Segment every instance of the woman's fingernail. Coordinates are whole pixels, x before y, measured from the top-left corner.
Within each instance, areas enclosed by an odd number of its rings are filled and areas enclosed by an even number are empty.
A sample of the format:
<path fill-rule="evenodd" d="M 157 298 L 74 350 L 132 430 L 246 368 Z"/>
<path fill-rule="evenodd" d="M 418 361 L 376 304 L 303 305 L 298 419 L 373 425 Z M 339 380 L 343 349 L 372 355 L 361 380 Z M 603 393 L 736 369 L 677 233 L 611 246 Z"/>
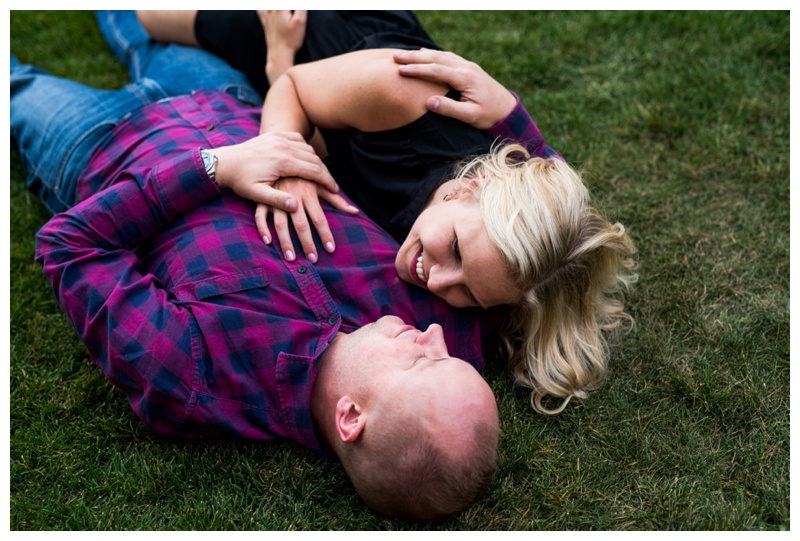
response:
<path fill-rule="evenodd" d="M 430 105 L 431 103 L 431 108 L 432 110 L 436 110 L 438 109 L 440 104 L 440 100 L 437 98 L 435 98 L 431 100 Z"/>
<path fill-rule="evenodd" d="M 265 234 L 262 238 L 263 242 L 268 245 L 272 243 L 271 242 L 270 238 L 266 235 Z"/>
<path fill-rule="evenodd" d="M 296 207 L 296 200 L 293 198 L 288 198 L 285 202 L 285 208 L 287 211 L 291 211 L 292 209 Z"/>
<path fill-rule="evenodd" d="M 328 253 L 332 253 L 334 250 L 334 246 L 332 242 L 327 242 L 325 245 L 326 250 Z"/>
<path fill-rule="evenodd" d="M 294 261 L 295 257 L 292 251 L 291 250 L 287 250 L 285 253 L 285 258 L 289 261 Z"/>
<path fill-rule="evenodd" d="M 313 263 L 315 264 L 317 262 L 317 258 L 316 254 L 312 253 L 308 253 L 310 254 L 307 254 L 307 259 Z"/>

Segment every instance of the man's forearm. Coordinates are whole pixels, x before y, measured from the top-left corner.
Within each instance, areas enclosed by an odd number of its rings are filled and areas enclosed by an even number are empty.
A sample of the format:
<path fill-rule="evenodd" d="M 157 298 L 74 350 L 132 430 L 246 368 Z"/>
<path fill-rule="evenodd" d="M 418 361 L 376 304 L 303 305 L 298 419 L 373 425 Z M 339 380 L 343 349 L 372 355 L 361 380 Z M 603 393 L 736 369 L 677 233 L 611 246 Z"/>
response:
<path fill-rule="evenodd" d="M 207 200 L 221 194 L 220 190 L 206 175 L 198 149 L 162 163 L 149 170 L 127 170 L 120 173 L 119 178 L 113 185 L 89 198 L 66 212 L 56 216 L 42 228 L 39 235 L 59 239 L 65 243 L 92 246 L 102 245 L 126 248 L 134 248 L 158 231 L 164 225 Z M 74 226 L 76 231 L 64 232 Z"/>
<path fill-rule="evenodd" d="M 195 350 L 191 347 L 192 331 L 190 312 L 175 302 L 172 292 L 166 290 L 163 281 L 143 268 L 135 248 L 178 216 L 220 192 L 202 167 L 199 152 L 195 150 L 143 173 L 140 178 L 135 172 L 124 171 L 116 183 L 48 222 L 37 235 L 36 254 L 63 310 L 88 350 L 90 357 L 110 381 L 124 390 L 134 410 L 157 433 L 172 436 L 185 415 L 191 388 L 177 377 L 186 366 L 190 366 Z"/>
<path fill-rule="evenodd" d="M 532 156 L 546 158 L 553 157 L 564 160 L 559 154 L 545 143 L 543 136 L 517 95 L 512 93 L 516 99 L 516 104 L 514 108 L 504 119 L 488 129 L 489 133 L 498 140 L 517 142 L 525 146 Z"/>
<path fill-rule="evenodd" d="M 205 174 L 198 151 L 193 151 L 144 173 L 143 179 L 124 171 L 116 183 L 65 212 L 55 216 L 38 232 L 36 239 L 36 256 L 62 307 L 83 339 L 94 328 L 99 333 L 104 320 L 120 318 L 125 312 L 125 304 L 105 302 L 127 287 L 139 284 L 138 259 L 133 250 L 174 219 L 221 191 Z"/>

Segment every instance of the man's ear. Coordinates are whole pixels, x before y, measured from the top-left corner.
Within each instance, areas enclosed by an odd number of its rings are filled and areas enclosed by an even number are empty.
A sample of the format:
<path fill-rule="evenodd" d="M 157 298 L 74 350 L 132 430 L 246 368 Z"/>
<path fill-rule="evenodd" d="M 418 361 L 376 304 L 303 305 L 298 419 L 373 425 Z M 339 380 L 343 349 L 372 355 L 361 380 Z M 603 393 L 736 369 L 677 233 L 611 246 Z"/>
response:
<path fill-rule="evenodd" d="M 343 396 L 338 401 L 336 405 L 335 419 L 337 431 L 340 438 L 343 442 L 348 443 L 356 441 L 360 435 L 366 423 L 366 416 L 362 411 L 362 407 L 356 403 L 348 396 Z"/>

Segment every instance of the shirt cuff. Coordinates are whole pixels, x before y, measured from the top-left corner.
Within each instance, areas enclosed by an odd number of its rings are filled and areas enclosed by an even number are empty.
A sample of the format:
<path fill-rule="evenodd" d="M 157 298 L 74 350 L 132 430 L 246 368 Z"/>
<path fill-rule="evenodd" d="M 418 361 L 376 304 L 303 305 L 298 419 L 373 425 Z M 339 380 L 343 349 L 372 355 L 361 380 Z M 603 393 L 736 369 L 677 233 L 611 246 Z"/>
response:
<path fill-rule="evenodd" d="M 517 142 L 525 146 L 533 157 L 540 154 L 544 145 L 544 141 L 541 133 L 528 112 L 522 104 L 517 94 L 510 91 L 515 98 L 516 104 L 507 117 L 493 126 L 487 131 L 496 139 Z"/>
<path fill-rule="evenodd" d="M 152 171 L 152 176 L 157 194 L 162 206 L 171 218 L 175 218 L 220 195 L 222 191 L 214 180 L 206 174 L 199 147 L 174 159 L 158 164 Z"/>
<path fill-rule="evenodd" d="M 515 92 L 509 91 L 515 97 L 515 106 L 504 119 L 498 122 L 487 130 L 494 135 L 495 131 L 507 130 L 507 127 L 511 119 L 515 118 L 521 115 L 528 114 L 527 113 L 521 103 L 521 100 Z"/>

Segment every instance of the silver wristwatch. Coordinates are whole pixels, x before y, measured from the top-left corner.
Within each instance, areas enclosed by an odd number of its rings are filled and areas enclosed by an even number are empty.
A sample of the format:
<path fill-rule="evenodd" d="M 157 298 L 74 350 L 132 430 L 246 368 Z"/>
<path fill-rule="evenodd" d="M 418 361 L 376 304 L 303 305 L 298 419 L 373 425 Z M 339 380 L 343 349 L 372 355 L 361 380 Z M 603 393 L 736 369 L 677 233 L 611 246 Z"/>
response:
<path fill-rule="evenodd" d="M 215 180 L 215 167 L 218 159 L 214 152 L 210 150 L 201 149 L 200 152 L 201 156 L 204 166 L 206 172 L 211 179 Z"/>

